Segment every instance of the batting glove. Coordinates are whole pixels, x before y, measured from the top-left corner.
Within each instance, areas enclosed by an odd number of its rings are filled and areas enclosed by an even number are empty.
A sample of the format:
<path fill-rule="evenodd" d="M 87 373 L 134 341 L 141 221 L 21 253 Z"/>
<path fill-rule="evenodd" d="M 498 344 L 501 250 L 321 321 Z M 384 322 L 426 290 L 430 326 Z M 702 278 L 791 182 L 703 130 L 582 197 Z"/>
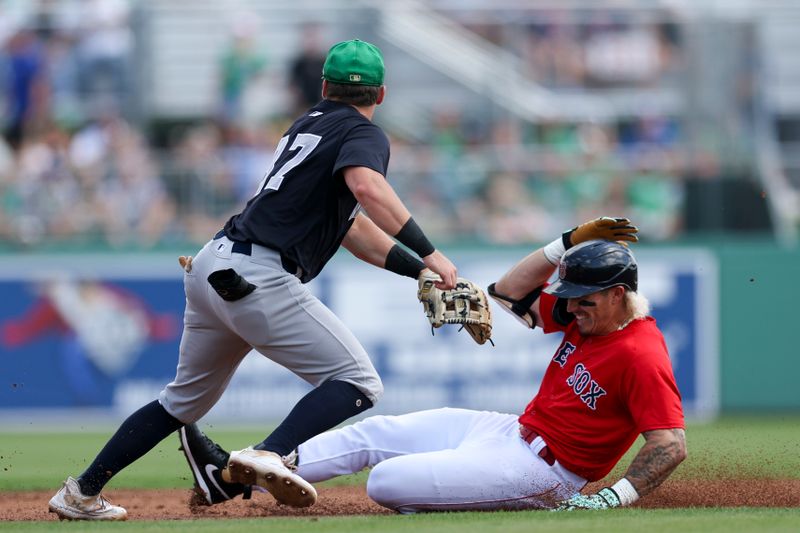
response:
<path fill-rule="evenodd" d="M 563 233 L 561 237 L 546 245 L 543 249 L 544 255 L 551 264 L 557 265 L 565 252 L 573 246 L 586 241 L 596 239 L 602 239 L 610 241 L 616 241 L 626 246 L 628 242 L 638 242 L 638 228 L 632 225 L 629 219 L 622 217 L 607 217 L 603 216 L 581 224 Z"/>
<path fill-rule="evenodd" d="M 553 511 L 571 511 L 580 509 L 593 510 L 600 510 L 619 507 L 621 503 L 617 493 L 612 489 L 608 487 L 602 489 L 595 494 L 587 495 L 578 494 L 567 500 L 561 501 Z"/>

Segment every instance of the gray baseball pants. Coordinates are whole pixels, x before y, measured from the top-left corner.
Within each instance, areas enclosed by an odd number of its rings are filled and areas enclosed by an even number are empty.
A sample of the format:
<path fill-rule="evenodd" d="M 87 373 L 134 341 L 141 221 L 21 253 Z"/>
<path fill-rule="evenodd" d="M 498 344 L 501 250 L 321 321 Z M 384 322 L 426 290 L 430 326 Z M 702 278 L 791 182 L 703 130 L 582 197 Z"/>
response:
<path fill-rule="evenodd" d="M 292 274 L 284 271 L 279 252 L 253 244 L 250 255 L 232 252 L 233 242 L 223 236 L 206 244 L 193 260 L 191 271 L 184 274 L 186 301 L 183 330 L 176 377 L 160 394 L 159 402 L 172 416 L 185 423 L 195 422 L 210 410 L 222 395 L 238 365 L 252 349 L 290 370 L 313 386 L 332 380 L 344 381 L 355 386 L 375 404 L 383 393 L 382 383 L 365 350 L 347 327 Z M 258 288 L 242 299 L 231 302 L 222 299 L 206 280 L 210 273 L 231 268 Z"/>

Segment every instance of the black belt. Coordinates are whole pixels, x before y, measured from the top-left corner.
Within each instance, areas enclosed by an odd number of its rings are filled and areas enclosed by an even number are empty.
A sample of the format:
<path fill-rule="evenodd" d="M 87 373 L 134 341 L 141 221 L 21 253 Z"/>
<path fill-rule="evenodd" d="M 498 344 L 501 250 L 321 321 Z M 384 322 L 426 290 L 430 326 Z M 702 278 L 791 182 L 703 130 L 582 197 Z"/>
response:
<path fill-rule="evenodd" d="M 238 253 L 250 256 L 252 253 L 252 243 L 248 241 L 238 241 L 230 240 L 233 242 L 232 249 L 232 253 Z M 216 240 L 226 236 L 224 230 L 220 230 L 214 237 L 213 240 Z"/>
<path fill-rule="evenodd" d="M 248 241 L 236 241 L 228 237 L 233 244 L 231 249 L 233 253 L 238 253 L 249 256 L 252 256 L 252 243 Z M 286 257 L 281 253 L 279 253 L 283 268 L 289 273 L 298 277 L 300 277 L 298 273 L 300 270 L 294 261 Z M 224 230 L 220 230 L 214 236 L 213 241 L 227 236 Z"/>
<path fill-rule="evenodd" d="M 519 430 L 521 438 L 530 444 L 539 434 L 526 426 L 520 425 Z M 548 446 L 545 446 L 537 453 L 548 465 L 553 466 L 556 461 L 554 454 L 551 451 Z"/>

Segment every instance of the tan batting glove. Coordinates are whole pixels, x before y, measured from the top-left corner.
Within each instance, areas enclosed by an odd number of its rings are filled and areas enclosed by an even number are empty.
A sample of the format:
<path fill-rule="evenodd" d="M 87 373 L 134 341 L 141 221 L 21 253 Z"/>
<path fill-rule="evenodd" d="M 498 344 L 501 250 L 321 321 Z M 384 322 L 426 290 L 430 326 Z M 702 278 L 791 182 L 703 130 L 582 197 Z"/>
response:
<path fill-rule="evenodd" d="M 565 249 L 569 249 L 570 247 L 589 240 L 598 239 L 602 239 L 610 241 L 617 241 L 621 243 L 638 241 L 638 228 L 632 225 L 629 219 L 622 217 L 601 217 L 582 224 L 564 233 L 562 237 Z"/>
<path fill-rule="evenodd" d="M 180 265 L 184 270 L 184 271 L 188 273 L 192 271 L 192 266 L 193 256 L 179 256 L 178 260 Z"/>
<path fill-rule="evenodd" d="M 638 228 L 630 224 L 630 220 L 623 217 L 601 217 L 581 224 L 565 232 L 561 236 L 542 248 L 545 257 L 552 265 L 557 266 L 564 253 L 573 246 L 583 242 L 595 239 L 601 239 L 611 241 L 616 241 L 623 245 L 627 246 L 627 242 L 638 242 Z"/>

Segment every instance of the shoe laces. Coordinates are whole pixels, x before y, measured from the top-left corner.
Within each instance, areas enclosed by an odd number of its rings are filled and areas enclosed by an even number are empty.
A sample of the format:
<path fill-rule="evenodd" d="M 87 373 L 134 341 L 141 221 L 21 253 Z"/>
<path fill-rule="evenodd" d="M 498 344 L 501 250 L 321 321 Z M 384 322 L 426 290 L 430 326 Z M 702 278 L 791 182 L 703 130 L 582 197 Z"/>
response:
<path fill-rule="evenodd" d="M 102 511 L 114 507 L 111 501 L 101 494 L 93 495 L 84 495 L 78 485 L 77 493 L 69 493 L 75 502 L 79 502 L 80 506 L 88 510 L 95 510 Z M 65 487 L 67 484 L 65 481 Z"/>
<path fill-rule="evenodd" d="M 298 454 L 297 449 L 293 449 L 290 453 L 286 455 L 281 457 L 283 463 L 290 471 L 295 472 L 297 471 L 298 467 L 297 468 Z"/>
<path fill-rule="evenodd" d="M 114 506 L 113 503 L 101 494 L 102 495 L 98 495 L 97 499 L 97 503 L 99 507 L 99 509 L 104 510 L 110 508 Z"/>

